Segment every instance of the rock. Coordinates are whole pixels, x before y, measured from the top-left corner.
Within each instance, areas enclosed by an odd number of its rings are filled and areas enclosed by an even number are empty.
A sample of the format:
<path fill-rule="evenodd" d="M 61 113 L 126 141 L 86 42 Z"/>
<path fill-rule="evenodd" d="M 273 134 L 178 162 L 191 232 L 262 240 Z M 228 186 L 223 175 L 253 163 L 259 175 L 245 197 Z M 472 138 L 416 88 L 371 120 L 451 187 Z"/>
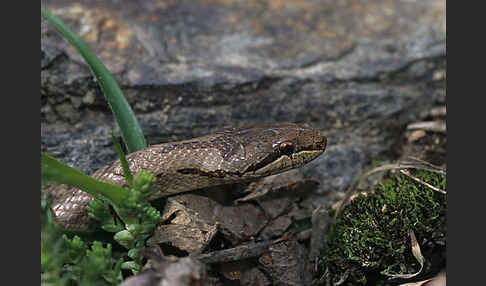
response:
<path fill-rule="evenodd" d="M 206 285 L 206 269 L 205 265 L 198 261 L 189 257 L 180 258 L 172 257 L 161 257 L 152 260 L 153 265 L 150 269 L 128 278 L 121 283 L 120 286 L 152 286 L 156 285 L 161 286 L 181 286 Z"/>
<path fill-rule="evenodd" d="M 330 145 L 331 145 L 323 155 L 303 167 L 304 176 L 315 180 L 321 183 L 317 192 L 311 197 L 312 203 L 315 208 L 321 205 L 329 203 L 329 195 L 334 199 L 337 199 L 340 194 L 344 193 L 349 184 L 357 179 L 366 162 L 366 147 L 359 145 L 351 146 L 342 144 Z"/>
<path fill-rule="evenodd" d="M 64 104 L 56 105 L 56 112 L 64 119 L 71 123 L 76 122 L 79 120 L 80 116 L 79 112 L 77 112 L 72 104 L 68 103 L 62 103 Z"/>
<path fill-rule="evenodd" d="M 310 279 L 310 273 L 307 268 L 307 256 L 308 254 L 306 249 L 294 239 L 285 240 L 280 243 L 271 246 L 269 250 L 262 256 L 258 260 L 264 270 L 274 281 L 273 285 L 309 285 Z"/>
<path fill-rule="evenodd" d="M 255 267 L 243 273 L 243 276 L 241 281 L 241 285 L 244 286 L 248 286 L 252 285 L 253 286 L 258 285 L 267 286 L 272 285 L 271 281 L 268 279 L 262 271 Z"/>

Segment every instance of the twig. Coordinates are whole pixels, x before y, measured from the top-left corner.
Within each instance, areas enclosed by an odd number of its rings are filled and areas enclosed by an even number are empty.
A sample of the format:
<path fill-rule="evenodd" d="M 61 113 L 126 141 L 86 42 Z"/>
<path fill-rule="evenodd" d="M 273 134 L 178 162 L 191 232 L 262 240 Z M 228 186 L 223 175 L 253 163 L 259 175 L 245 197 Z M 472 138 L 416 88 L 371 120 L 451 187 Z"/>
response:
<path fill-rule="evenodd" d="M 446 106 L 438 106 L 440 107 L 432 108 L 429 113 L 429 114 L 434 117 L 441 116 L 446 116 L 447 112 L 446 110 Z"/>
<path fill-rule="evenodd" d="M 250 243 L 250 244 L 222 250 L 203 254 L 196 255 L 195 258 L 199 260 L 204 263 L 216 263 L 234 261 L 245 259 L 247 258 L 259 256 L 269 249 L 269 247 L 272 242 L 264 241 L 265 242 L 254 243 Z"/>
<path fill-rule="evenodd" d="M 400 170 L 401 173 L 420 183 L 430 188 L 435 191 L 445 194 L 447 194 L 446 191 L 443 190 L 433 186 L 430 184 L 421 180 L 418 178 L 412 175 L 409 171 L 405 170 L 401 169 L 403 170 Z"/>
<path fill-rule="evenodd" d="M 446 131 L 446 124 L 445 122 L 441 120 L 436 120 L 438 121 L 426 121 L 413 123 L 408 125 L 407 128 L 409 130 L 416 130 L 418 129 L 428 131 L 432 131 L 436 132 L 445 133 Z"/>

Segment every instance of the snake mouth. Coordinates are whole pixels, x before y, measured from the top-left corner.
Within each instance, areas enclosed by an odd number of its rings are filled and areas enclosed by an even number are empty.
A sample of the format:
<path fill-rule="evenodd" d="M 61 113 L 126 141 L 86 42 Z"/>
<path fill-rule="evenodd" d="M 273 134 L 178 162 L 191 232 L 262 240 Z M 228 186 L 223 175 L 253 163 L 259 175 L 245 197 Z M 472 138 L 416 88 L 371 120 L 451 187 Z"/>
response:
<path fill-rule="evenodd" d="M 265 167 L 270 165 L 278 160 L 282 156 L 276 152 L 272 152 L 263 159 L 255 164 L 250 165 L 244 172 L 245 173 L 257 173 L 259 169 L 260 170 L 264 169 Z"/>
<path fill-rule="evenodd" d="M 267 155 L 264 159 L 257 163 L 249 166 L 244 173 L 249 174 L 260 176 L 265 176 L 269 175 L 276 174 L 289 170 L 293 168 L 301 166 L 313 160 L 319 156 L 324 152 L 324 149 L 320 150 L 312 149 L 314 150 L 303 150 L 295 153 L 289 154 L 281 154 L 274 152 L 271 154 Z"/>

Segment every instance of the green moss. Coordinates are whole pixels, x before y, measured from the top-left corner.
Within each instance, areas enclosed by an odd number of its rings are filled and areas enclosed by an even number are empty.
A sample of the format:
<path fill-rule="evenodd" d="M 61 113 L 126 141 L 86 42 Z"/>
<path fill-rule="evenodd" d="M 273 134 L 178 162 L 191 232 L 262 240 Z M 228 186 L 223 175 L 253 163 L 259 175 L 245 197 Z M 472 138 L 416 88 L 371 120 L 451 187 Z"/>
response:
<path fill-rule="evenodd" d="M 417 182 L 402 174 L 398 173 L 380 184 L 373 195 L 361 195 L 354 199 L 341 213 L 337 220 L 331 227 L 323 248 L 319 262 L 316 284 L 323 284 L 329 282 L 346 281 L 344 285 L 373 285 L 386 284 L 387 277 L 383 274 L 398 274 L 415 273 L 420 269 L 420 265 L 412 254 L 409 231 L 413 230 L 416 236 L 423 255 L 426 261 L 420 277 L 427 276 L 445 265 L 445 259 L 443 255 L 446 243 L 446 195 L 435 191 Z M 422 170 L 416 170 L 413 175 L 438 188 L 446 190 L 446 176 Z"/>

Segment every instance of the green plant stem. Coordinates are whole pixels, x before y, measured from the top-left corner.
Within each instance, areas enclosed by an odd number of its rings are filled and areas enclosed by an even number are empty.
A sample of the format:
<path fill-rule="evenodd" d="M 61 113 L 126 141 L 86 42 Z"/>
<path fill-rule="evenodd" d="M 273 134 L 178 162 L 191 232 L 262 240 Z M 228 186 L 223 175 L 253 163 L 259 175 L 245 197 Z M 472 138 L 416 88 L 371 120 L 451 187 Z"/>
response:
<path fill-rule="evenodd" d="M 122 166 L 123 170 L 128 186 L 132 186 L 133 181 L 133 177 L 129 168 L 128 163 L 127 161 L 121 145 L 117 137 L 112 134 L 112 139 L 115 145 L 117 152 L 119 159 L 120 157 L 120 162 Z"/>

